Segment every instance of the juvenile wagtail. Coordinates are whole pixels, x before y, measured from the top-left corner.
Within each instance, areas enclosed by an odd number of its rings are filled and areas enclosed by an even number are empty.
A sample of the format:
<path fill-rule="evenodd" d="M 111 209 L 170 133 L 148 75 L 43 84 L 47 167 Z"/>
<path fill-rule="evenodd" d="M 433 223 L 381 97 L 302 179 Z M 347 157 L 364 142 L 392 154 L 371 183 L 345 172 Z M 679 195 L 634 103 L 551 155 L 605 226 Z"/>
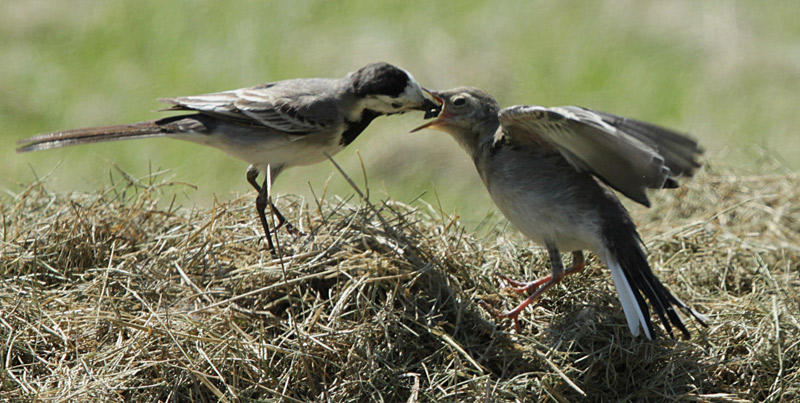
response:
<path fill-rule="evenodd" d="M 530 293 L 524 303 L 498 316 L 512 318 L 519 329 L 518 317 L 525 307 L 566 276 L 584 268 L 583 250 L 591 250 L 609 267 L 631 332 L 636 336 L 643 329 L 649 339 L 656 337 L 646 297 L 665 329 L 673 338 L 672 326 L 676 327 L 688 338 L 689 333 L 675 307 L 679 308 L 705 325 L 704 318 L 673 295 L 656 277 L 648 264 L 641 239 L 631 218 L 610 187 L 639 203 L 649 207 L 645 189 L 673 188 L 678 186 L 677 176 L 691 176 L 700 165 L 697 159 L 702 152 L 697 142 L 681 134 L 652 124 L 573 106 L 547 108 L 539 106 L 513 106 L 502 110 L 492 96 L 477 88 L 463 87 L 431 94 L 443 103 L 438 118 L 416 129 L 430 128 L 448 132 L 472 158 L 479 174 L 497 206 L 509 221 L 530 239 L 547 248 L 552 274 L 529 284 L 506 279 L 521 293 Z M 572 265 L 565 270 L 559 251 L 572 251 Z"/>

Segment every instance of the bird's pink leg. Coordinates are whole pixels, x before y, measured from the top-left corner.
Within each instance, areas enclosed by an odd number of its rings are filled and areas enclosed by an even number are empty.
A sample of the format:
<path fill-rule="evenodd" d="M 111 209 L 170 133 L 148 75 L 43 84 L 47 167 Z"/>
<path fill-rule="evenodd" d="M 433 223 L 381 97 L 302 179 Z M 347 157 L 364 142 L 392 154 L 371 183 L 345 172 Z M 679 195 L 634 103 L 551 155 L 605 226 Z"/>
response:
<path fill-rule="evenodd" d="M 496 314 L 496 318 L 510 318 L 514 320 L 516 329 L 519 331 L 521 327 L 518 316 L 528 305 L 537 300 L 548 290 L 554 285 L 563 280 L 567 276 L 582 271 L 585 267 L 585 260 L 582 251 L 574 251 L 572 264 L 569 269 L 564 270 L 558 250 L 550 250 L 551 256 L 552 274 L 532 282 L 526 283 L 512 280 L 505 276 L 500 277 L 515 287 L 514 291 L 521 293 L 533 291 L 523 302 L 513 309 L 505 312 Z"/>
<path fill-rule="evenodd" d="M 547 282 L 551 280 L 552 275 L 548 275 L 537 280 L 530 282 L 523 282 L 509 278 L 508 276 L 498 273 L 497 276 L 511 285 L 511 289 L 515 292 L 520 294 L 527 293 L 534 291 Z"/>

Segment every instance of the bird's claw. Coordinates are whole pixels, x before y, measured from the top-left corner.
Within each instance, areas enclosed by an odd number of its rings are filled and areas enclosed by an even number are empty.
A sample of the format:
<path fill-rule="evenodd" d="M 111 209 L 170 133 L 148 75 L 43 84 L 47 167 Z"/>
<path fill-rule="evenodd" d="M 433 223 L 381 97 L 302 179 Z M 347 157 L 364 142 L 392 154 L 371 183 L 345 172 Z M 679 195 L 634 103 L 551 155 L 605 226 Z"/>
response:
<path fill-rule="evenodd" d="M 513 319 L 516 331 L 519 332 L 522 330 L 522 326 L 520 322 L 518 317 L 520 312 L 508 311 L 502 312 L 498 310 L 485 301 L 479 301 L 479 303 L 483 308 L 487 310 L 494 319 L 499 320 L 508 318 Z"/>
<path fill-rule="evenodd" d="M 275 227 L 275 231 L 276 231 L 282 227 L 284 227 L 287 232 L 291 235 L 292 235 L 295 240 L 299 237 L 304 236 L 307 234 L 298 229 L 293 225 L 287 221 L 284 221 Z"/>
<path fill-rule="evenodd" d="M 519 320 L 519 311 L 516 312 L 512 311 L 501 312 L 497 312 L 494 316 L 498 319 L 506 319 L 508 318 L 513 319 L 516 331 L 519 332 L 522 330 L 522 326 Z"/>

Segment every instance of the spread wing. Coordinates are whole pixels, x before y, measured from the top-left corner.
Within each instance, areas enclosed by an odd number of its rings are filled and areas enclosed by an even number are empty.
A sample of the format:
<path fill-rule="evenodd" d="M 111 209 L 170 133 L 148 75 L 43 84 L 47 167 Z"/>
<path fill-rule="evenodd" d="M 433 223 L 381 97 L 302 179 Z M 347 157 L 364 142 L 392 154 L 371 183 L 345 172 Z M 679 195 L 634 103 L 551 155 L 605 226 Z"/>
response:
<path fill-rule="evenodd" d="M 495 141 L 503 139 L 513 145 L 524 146 L 540 146 L 544 143 L 554 147 L 577 170 L 591 173 L 636 202 L 649 206 L 645 190 L 651 188 L 676 187 L 678 183 L 675 178 L 680 175 L 690 176 L 699 165 L 696 159 L 702 152 L 695 141 L 681 134 L 651 124 L 572 106 L 547 108 L 539 106 L 514 106 L 501 110 L 499 117 L 503 129 L 497 132 Z"/>
<path fill-rule="evenodd" d="M 601 117 L 603 121 L 620 130 L 655 148 L 664 159 L 665 163 L 673 176 L 684 176 L 691 177 L 701 165 L 697 159 L 703 151 L 695 140 L 679 133 L 656 125 L 600 111 L 591 111 Z"/>
<path fill-rule="evenodd" d="M 333 128 L 343 120 L 335 106 L 335 81 L 324 79 L 299 79 L 270 83 L 248 88 L 208 94 L 175 98 L 163 98 L 158 101 L 174 104 L 165 111 L 180 110 L 187 110 L 199 112 L 245 125 L 263 126 L 294 135 L 301 135 Z"/>

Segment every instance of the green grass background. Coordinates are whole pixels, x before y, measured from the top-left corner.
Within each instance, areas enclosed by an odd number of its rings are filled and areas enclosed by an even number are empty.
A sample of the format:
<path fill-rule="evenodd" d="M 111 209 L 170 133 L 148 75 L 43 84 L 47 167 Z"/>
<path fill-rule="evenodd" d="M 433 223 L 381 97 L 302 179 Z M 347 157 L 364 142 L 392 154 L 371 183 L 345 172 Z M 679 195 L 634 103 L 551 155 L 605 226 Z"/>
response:
<path fill-rule="evenodd" d="M 774 158 L 789 169 L 800 168 L 800 18 L 800 2 L 720 1 L 460 1 L 199 1 L 113 0 L 97 1 L 5 0 L 0 3 L 0 157 L 1 187 L 15 193 L 20 184 L 48 174 L 48 187 L 59 190 L 94 190 L 108 185 L 112 162 L 136 176 L 144 176 L 152 169 L 170 169 L 173 179 L 198 185 L 178 196 L 180 204 L 208 206 L 217 197 L 228 198 L 251 189 L 244 179 L 245 164 L 215 150 L 173 140 L 159 139 L 112 143 L 23 154 L 14 153 L 16 140 L 41 132 L 158 118 L 156 98 L 227 90 L 286 78 L 342 75 L 369 62 L 383 60 L 405 67 L 424 85 L 435 89 L 472 84 L 493 93 L 503 105 L 525 104 L 585 106 L 652 121 L 691 133 L 703 143 L 712 162 L 748 169 L 763 157 Z M 409 201 L 419 195 L 449 211 L 457 209 L 468 222 L 477 222 L 493 208 L 468 159 L 447 135 L 431 131 L 407 134 L 422 121 L 420 114 L 378 119 L 353 145 L 335 157 L 360 184 L 364 183 L 355 151 L 359 150 L 367 169 L 371 195 Z M 329 194 L 354 193 L 328 162 L 311 167 L 290 169 L 278 179 L 276 192 L 310 196 L 310 187 L 319 195 L 331 175 Z"/>

